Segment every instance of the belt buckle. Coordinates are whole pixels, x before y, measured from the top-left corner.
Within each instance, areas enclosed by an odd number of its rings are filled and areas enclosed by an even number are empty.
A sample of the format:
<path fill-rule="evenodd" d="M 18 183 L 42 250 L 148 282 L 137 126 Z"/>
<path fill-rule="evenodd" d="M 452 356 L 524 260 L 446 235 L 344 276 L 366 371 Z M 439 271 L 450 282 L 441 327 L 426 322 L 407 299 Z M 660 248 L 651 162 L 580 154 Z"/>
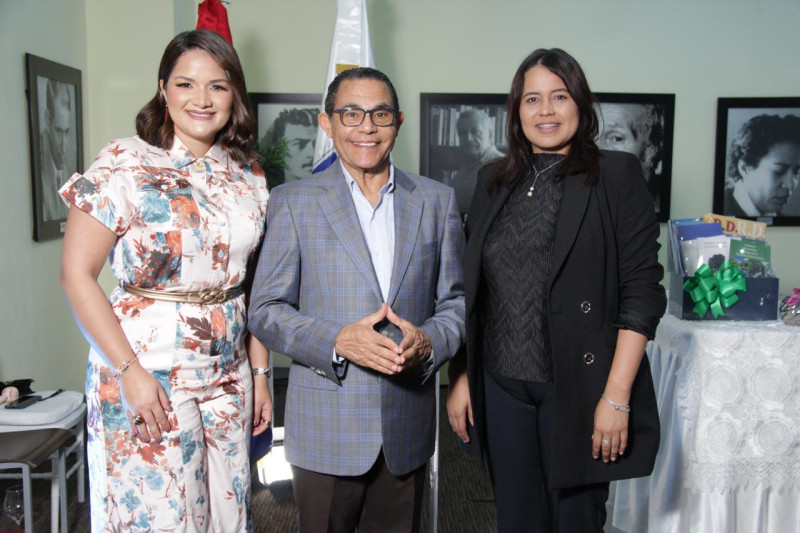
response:
<path fill-rule="evenodd" d="M 216 288 L 199 290 L 196 296 L 199 304 L 214 304 L 226 302 L 228 292 L 226 289 Z"/>

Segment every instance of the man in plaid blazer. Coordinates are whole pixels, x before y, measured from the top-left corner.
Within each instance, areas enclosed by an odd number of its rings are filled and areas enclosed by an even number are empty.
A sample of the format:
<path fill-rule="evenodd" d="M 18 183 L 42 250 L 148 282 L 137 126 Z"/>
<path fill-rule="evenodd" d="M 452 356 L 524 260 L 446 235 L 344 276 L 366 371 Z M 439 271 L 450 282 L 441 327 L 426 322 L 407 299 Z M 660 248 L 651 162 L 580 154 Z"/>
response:
<path fill-rule="evenodd" d="M 285 447 L 291 464 L 301 532 L 418 531 L 426 464 L 433 452 L 436 408 L 433 372 L 457 352 L 464 339 L 464 301 L 462 271 L 463 237 L 454 190 L 424 177 L 408 174 L 393 166 L 389 156 L 403 118 L 394 88 L 384 73 L 367 67 L 343 71 L 330 85 L 320 123 L 332 140 L 339 159 L 326 172 L 275 188 L 271 193 L 266 234 L 254 281 L 249 314 L 249 330 L 270 349 L 292 358 L 285 417 Z"/>

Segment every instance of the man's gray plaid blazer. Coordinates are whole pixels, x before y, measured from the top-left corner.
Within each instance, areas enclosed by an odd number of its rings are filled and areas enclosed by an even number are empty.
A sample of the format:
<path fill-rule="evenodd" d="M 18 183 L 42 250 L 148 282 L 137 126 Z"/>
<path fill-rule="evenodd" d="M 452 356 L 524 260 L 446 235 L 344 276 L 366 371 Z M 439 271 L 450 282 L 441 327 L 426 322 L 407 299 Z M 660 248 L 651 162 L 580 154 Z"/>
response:
<path fill-rule="evenodd" d="M 294 466 L 320 473 L 351 476 L 366 473 L 374 463 L 382 446 L 389 471 L 402 476 L 427 462 L 433 453 L 435 429 L 435 380 L 426 378 L 459 350 L 464 338 L 464 300 L 462 270 L 463 234 L 453 189 L 439 183 L 395 169 L 395 253 L 388 302 L 396 314 L 425 330 L 433 344 L 434 366 L 426 370 L 420 366 L 392 377 L 346 362 L 344 368 L 335 368 L 332 360 L 335 339 L 341 328 L 379 310 L 384 301 L 346 179 L 338 162 L 319 175 L 276 187 L 269 198 L 267 228 L 250 299 L 249 330 L 271 350 L 292 358 L 285 415 L 285 444 L 288 461 Z M 378 326 L 399 345 L 403 334 L 386 320 Z"/>

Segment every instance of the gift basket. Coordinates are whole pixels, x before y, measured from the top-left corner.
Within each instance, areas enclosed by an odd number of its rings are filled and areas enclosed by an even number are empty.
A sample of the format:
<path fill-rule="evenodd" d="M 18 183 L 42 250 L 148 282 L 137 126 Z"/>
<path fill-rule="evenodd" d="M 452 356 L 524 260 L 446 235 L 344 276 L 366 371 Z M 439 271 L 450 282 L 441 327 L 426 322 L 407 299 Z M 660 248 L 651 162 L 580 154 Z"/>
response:
<path fill-rule="evenodd" d="M 758 222 L 710 214 L 702 218 L 669 220 L 668 225 L 668 270 L 670 277 L 670 289 L 669 312 L 678 317 L 691 320 L 776 320 L 778 309 L 778 290 L 779 280 L 775 275 L 772 267 L 770 246 L 766 240 L 766 224 Z"/>

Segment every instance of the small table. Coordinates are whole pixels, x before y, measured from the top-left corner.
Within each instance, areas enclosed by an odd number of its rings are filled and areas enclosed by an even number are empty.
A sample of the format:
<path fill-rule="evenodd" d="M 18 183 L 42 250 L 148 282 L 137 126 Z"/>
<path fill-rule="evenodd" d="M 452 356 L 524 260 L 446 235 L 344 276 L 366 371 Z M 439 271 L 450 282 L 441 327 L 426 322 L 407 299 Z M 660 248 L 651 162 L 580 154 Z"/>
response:
<path fill-rule="evenodd" d="M 798 530 L 800 523 L 800 329 L 778 322 L 743 322 L 687 321 L 668 315 L 662 319 L 653 342 L 647 347 L 654 380 L 661 422 L 660 448 L 652 476 L 617 482 L 613 487 L 613 526 L 629 533 L 681 533 L 685 532 L 722 533 L 744 531 L 779 533 Z"/>
<path fill-rule="evenodd" d="M 85 431 L 84 424 L 86 405 L 83 401 L 83 394 L 75 391 L 65 391 L 55 397 L 41 401 L 23 409 L 11 410 L 0 407 L 0 433 L 25 431 L 50 428 L 68 429 L 75 437 L 75 442 L 65 449 L 65 457 L 71 454 L 75 454 L 75 462 L 66 473 L 66 478 L 76 473 L 78 488 L 78 501 L 82 503 L 85 499 Z M 30 477 L 54 480 L 51 486 L 51 532 L 58 533 L 60 490 L 54 478 L 56 474 L 55 469 L 47 473 L 32 473 Z M 12 473 L 0 473 L 0 479 L 19 479 L 21 475 Z M 54 391 L 37 391 L 36 394 L 46 398 Z"/>

